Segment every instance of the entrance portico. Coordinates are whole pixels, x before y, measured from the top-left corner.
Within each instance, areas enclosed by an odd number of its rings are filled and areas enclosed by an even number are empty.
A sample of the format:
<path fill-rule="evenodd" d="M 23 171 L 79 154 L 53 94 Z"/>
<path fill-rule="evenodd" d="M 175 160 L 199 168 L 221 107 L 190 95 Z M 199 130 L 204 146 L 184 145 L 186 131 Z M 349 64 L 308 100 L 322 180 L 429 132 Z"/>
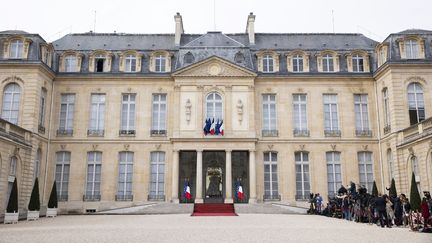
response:
<path fill-rule="evenodd" d="M 251 149 L 245 150 L 242 149 L 234 150 L 227 148 L 223 150 L 217 149 L 195 149 L 195 151 L 186 148 L 184 149 L 173 150 L 172 183 L 172 196 L 171 201 L 176 203 L 181 202 L 207 203 L 216 202 L 232 203 L 241 201 L 236 200 L 235 193 L 237 186 L 242 185 L 245 196 L 245 200 L 241 202 L 256 202 L 256 179 L 255 150 Z M 185 201 L 183 192 L 185 185 L 189 185 L 193 200 Z"/>

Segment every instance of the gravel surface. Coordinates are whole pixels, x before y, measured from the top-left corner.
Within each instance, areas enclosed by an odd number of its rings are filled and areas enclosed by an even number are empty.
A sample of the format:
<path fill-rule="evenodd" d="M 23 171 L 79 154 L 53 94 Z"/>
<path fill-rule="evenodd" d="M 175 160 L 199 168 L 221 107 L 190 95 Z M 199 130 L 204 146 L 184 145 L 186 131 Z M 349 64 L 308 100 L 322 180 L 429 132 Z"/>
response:
<path fill-rule="evenodd" d="M 432 234 L 410 232 L 408 228 L 381 228 L 374 225 L 360 224 L 347 221 L 319 216 L 278 214 L 242 214 L 237 217 L 192 217 L 186 214 L 174 214 L 170 215 L 96 215 L 62 216 L 53 219 L 49 218 L 42 218 L 38 221 L 21 221 L 16 225 L 0 225 L 0 242 L 99 242 L 171 242 L 294 242 L 298 243 L 309 242 L 352 242 L 356 243 L 371 242 L 405 242 L 409 243 L 420 242 L 432 243 Z"/>

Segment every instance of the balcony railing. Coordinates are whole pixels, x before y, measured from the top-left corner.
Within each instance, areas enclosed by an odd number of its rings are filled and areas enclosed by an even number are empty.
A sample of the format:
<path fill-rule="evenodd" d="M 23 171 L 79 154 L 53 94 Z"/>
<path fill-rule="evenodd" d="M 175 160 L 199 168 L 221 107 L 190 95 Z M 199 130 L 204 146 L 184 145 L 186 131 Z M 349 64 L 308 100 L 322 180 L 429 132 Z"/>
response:
<path fill-rule="evenodd" d="M 115 200 L 118 201 L 133 201 L 133 195 L 115 195 Z"/>
<path fill-rule="evenodd" d="M 370 130 L 356 130 L 355 133 L 356 131 L 356 136 L 359 137 L 372 137 L 372 131 Z"/>
<path fill-rule="evenodd" d="M 325 137 L 341 137 L 341 131 L 339 130 L 324 130 Z"/>
<path fill-rule="evenodd" d="M 167 132 L 166 130 L 151 130 L 151 136 L 166 136 Z"/>
<path fill-rule="evenodd" d="M 400 131 L 398 134 L 399 145 L 406 144 L 421 138 L 432 135 L 432 117 L 429 118 L 421 122 L 406 128 Z"/>
<path fill-rule="evenodd" d="M 120 130 L 119 133 L 120 136 L 134 136 L 136 133 L 136 131 L 134 130 Z"/>
<path fill-rule="evenodd" d="M 24 129 L 6 120 L 2 119 L 0 119 L 0 136 L 3 136 L 13 140 L 17 142 L 29 144 L 30 142 L 31 136 L 31 132 Z"/>
<path fill-rule="evenodd" d="M 310 134 L 309 130 L 305 129 L 294 129 L 293 132 L 293 136 L 296 137 L 309 137 L 310 135 Z"/>
<path fill-rule="evenodd" d="M 165 201 L 165 195 L 148 195 L 148 201 Z"/>
<path fill-rule="evenodd" d="M 71 129 L 58 129 L 56 133 L 58 137 L 59 136 L 73 136 L 73 130 Z"/>
<path fill-rule="evenodd" d="M 94 195 L 83 195 L 83 201 L 99 201 L 101 200 L 101 196 L 100 194 L 96 194 Z"/>
<path fill-rule="evenodd" d="M 276 195 L 265 195 L 263 196 L 263 200 L 268 201 L 279 201 L 281 200 L 281 196 L 278 194 Z"/>
<path fill-rule="evenodd" d="M 88 137 L 89 136 L 102 137 L 104 136 L 104 130 L 93 129 L 89 129 L 87 132 Z"/>
<path fill-rule="evenodd" d="M 262 136 L 265 137 L 277 137 L 278 135 L 278 130 L 262 130 Z"/>

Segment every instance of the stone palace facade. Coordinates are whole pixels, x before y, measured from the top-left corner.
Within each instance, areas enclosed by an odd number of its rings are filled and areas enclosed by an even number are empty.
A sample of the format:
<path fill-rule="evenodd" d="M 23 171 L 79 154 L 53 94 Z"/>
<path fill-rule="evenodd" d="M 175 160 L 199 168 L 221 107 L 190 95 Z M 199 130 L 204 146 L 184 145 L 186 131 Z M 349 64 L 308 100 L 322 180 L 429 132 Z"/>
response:
<path fill-rule="evenodd" d="M 0 218 L 4 213 L 12 183 L 17 177 L 20 211 L 25 212 L 35 178 L 39 178 L 42 206 L 46 207 L 53 182 L 57 183 L 60 213 L 81 213 L 142 204 L 149 201 L 163 201 L 175 203 L 210 202 L 258 203 L 277 200 L 297 205 L 305 202 L 311 192 L 319 192 L 325 197 L 332 196 L 339 187 L 352 181 L 371 190 L 375 180 L 381 193 L 395 179 L 398 192 L 409 193 L 411 173 L 415 173 L 418 188 L 422 191 L 432 189 L 432 31 L 411 29 L 390 35 L 380 43 L 359 34 L 288 34 L 254 33 L 255 15 L 248 15 L 245 33 L 227 34 L 215 31 L 204 34 L 185 34 L 181 15 L 175 15 L 175 34 L 151 34 L 97 33 L 69 34 L 49 44 L 41 36 L 20 31 L 0 31 Z M 189 188 L 192 198 L 188 201 L 184 195 L 185 188 Z M 236 197 L 240 185 L 244 193 L 244 199 Z"/>

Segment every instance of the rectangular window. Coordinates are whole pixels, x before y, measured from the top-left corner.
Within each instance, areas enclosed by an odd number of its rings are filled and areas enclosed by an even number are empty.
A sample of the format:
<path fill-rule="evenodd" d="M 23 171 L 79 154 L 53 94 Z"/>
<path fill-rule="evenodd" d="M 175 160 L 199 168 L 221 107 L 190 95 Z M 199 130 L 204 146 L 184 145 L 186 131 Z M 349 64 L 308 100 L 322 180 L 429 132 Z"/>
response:
<path fill-rule="evenodd" d="M 370 152 L 359 152 L 358 155 L 359 169 L 360 185 L 365 185 L 370 193 L 372 190 L 373 183 L 374 179 L 373 174 L 373 170 L 372 153 Z"/>
<path fill-rule="evenodd" d="M 293 97 L 293 111 L 294 131 L 294 135 L 297 136 L 308 136 L 309 134 L 307 120 L 307 95 L 305 94 L 294 94 Z"/>
<path fill-rule="evenodd" d="M 87 163 L 87 171 L 86 188 L 86 192 L 84 198 L 84 200 L 95 201 L 99 201 L 100 199 L 100 192 L 101 176 L 102 154 L 101 152 L 88 152 Z"/>
<path fill-rule="evenodd" d="M 153 98 L 152 117 L 152 123 L 151 134 L 156 135 L 166 135 L 166 127 L 167 99 L 167 95 L 165 94 L 153 94 Z"/>
<path fill-rule="evenodd" d="M 333 56 L 329 55 L 326 55 L 322 57 L 323 71 L 324 72 L 334 72 L 334 60 Z"/>
<path fill-rule="evenodd" d="M 329 134 L 333 132 L 340 132 L 339 128 L 338 119 L 338 98 L 336 94 L 325 94 L 323 95 L 324 103 L 324 118 L 325 132 L 329 132 Z"/>
<path fill-rule="evenodd" d="M 150 188 L 149 199 L 158 200 L 164 200 L 165 198 L 164 191 L 164 187 L 165 157 L 165 153 L 163 152 L 151 152 L 151 173 Z"/>
<path fill-rule="evenodd" d="M 328 196 L 331 197 L 335 197 L 337 194 L 338 189 L 342 186 L 341 167 L 340 157 L 340 153 L 338 152 L 327 152 L 326 154 L 327 166 L 327 172 L 328 192 Z"/>
<path fill-rule="evenodd" d="M 75 94 L 62 94 L 61 97 L 60 118 L 59 125 L 59 129 L 58 133 L 61 134 L 67 134 L 72 135 L 73 130 L 74 110 Z"/>
<path fill-rule="evenodd" d="M 47 93 L 45 89 L 42 89 L 41 92 L 40 102 L 39 111 L 39 121 L 38 123 L 39 127 L 45 127 L 45 116 L 46 110 L 45 112 L 46 106 L 46 97 Z"/>
<path fill-rule="evenodd" d="M 293 72 L 303 72 L 303 57 L 299 55 L 297 55 L 293 57 Z"/>
<path fill-rule="evenodd" d="M 92 94 L 91 97 L 91 104 L 90 123 L 89 128 L 88 135 L 99 135 L 103 136 L 104 132 L 104 125 L 105 103 L 105 94 Z"/>
<path fill-rule="evenodd" d="M 356 55 L 352 57 L 353 72 L 364 72 L 364 60 L 362 56 L 360 56 Z"/>
<path fill-rule="evenodd" d="M 105 60 L 105 56 L 101 55 L 99 55 L 95 57 L 95 71 L 98 72 L 104 72 Z"/>
<path fill-rule="evenodd" d="M 273 152 L 267 152 L 265 153 L 264 154 L 264 199 L 280 199 L 278 192 L 278 183 L 277 162 L 277 153 Z"/>
<path fill-rule="evenodd" d="M 274 94 L 265 94 L 261 97 L 263 97 L 263 128 L 262 132 L 263 136 L 277 136 L 278 131 L 277 130 L 277 125 L 276 120 L 277 122 L 276 111 L 276 95 Z"/>
<path fill-rule="evenodd" d="M 354 97 L 355 112 L 356 126 L 356 135 L 370 135 L 369 125 L 368 110 L 368 95 L 366 94 L 355 94 Z"/>
<path fill-rule="evenodd" d="M 295 160 L 296 182 L 296 199 L 304 200 L 309 198 L 310 191 L 310 187 L 309 166 L 308 153 L 306 152 L 296 152 L 295 155 Z"/>
<path fill-rule="evenodd" d="M 122 97 L 121 121 L 121 129 L 120 134 L 135 134 L 135 114 L 136 98 L 136 94 L 123 94 Z"/>
<path fill-rule="evenodd" d="M 384 129 L 386 130 L 387 127 L 390 127 L 390 115 L 389 102 L 388 89 L 386 88 L 384 88 L 382 92 L 383 97 L 384 121 Z"/>
<path fill-rule="evenodd" d="M 76 72 L 77 68 L 77 60 L 76 56 L 75 56 L 70 55 L 65 57 L 65 72 Z"/>
<path fill-rule="evenodd" d="M 273 57 L 269 55 L 265 55 L 263 58 L 263 72 L 273 72 L 274 70 L 274 65 L 273 61 L 274 63 Z"/>
<path fill-rule="evenodd" d="M 158 72 L 166 72 L 166 57 L 161 55 L 157 56 L 156 55 L 155 62 L 155 71 Z"/>
<path fill-rule="evenodd" d="M 415 59 L 419 58 L 418 55 L 418 45 L 417 41 L 413 40 L 407 40 L 405 43 L 405 50 L 406 58 L 409 59 Z"/>
<path fill-rule="evenodd" d="M 23 52 L 23 42 L 19 40 L 14 40 L 16 41 L 12 41 L 10 47 L 10 58 L 22 58 Z"/>
<path fill-rule="evenodd" d="M 71 153 L 69 152 L 57 152 L 56 155 L 56 172 L 55 176 L 57 192 L 57 196 L 59 201 L 67 201 L 68 199 L 68 189 L 69 177 L 70 167 Z"/>
<path fill-rule="evenodd" d="M 136 57 L 132 55 L 128 55 L 127 57 L 126 55 L 125 64 L 125 72 L 136 72 L 136 68 L 137 62 Z"/>
<path fill-rule="evenodd" d="M 116 200 L 132 200 L 132 191 L 133 193 L 132 187 L 133 171 L 134 153 L 132 152 L 120 152 L 119 155 L 119 168 L 118 187 L 118 191 L 116 196 Z"/>

